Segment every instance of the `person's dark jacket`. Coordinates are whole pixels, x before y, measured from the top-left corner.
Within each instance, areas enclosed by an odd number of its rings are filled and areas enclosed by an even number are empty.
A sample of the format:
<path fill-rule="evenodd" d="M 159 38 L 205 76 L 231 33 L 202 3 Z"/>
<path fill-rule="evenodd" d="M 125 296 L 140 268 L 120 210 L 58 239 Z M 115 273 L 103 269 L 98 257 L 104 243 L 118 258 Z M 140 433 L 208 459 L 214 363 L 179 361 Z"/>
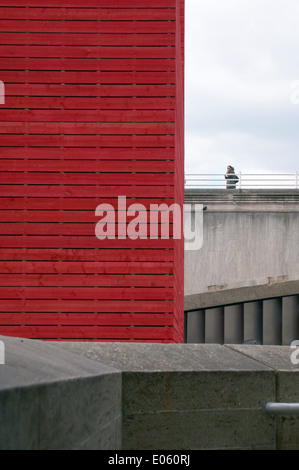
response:
<path fill-rule="evenodd" d="M 227 180 L 226 187 L 226 189 L 235 189 L 237 184 L 239 180 L 238 176 L 233 172 L 230 172 L 225 175 L 225 179 Z"/>

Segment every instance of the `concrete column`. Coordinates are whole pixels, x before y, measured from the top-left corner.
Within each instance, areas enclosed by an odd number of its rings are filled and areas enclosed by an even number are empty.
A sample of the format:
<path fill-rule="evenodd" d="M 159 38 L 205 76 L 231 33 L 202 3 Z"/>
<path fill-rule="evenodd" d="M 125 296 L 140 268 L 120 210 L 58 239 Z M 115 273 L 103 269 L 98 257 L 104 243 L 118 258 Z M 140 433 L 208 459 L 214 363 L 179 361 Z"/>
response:
<path fill-rule="evenodd" d="M 218 307 L 216 308 L 211 308 L 206 310 L 205 329 L 205 343 L 215 343 L 224 344 L 224 307 Z"/>
<path fill-rule="evenodd" d="M 263 345 L 282 345 L 282 301 L 280 298 L 276 298 L 263 301 Z"/>
<path fill-rule="evenodd" d="M 187 312 L 187 343 L 205 343 L 205 310 L 196 310 L 198 311 Z"/>
<path fill-rule="evenodd" d="M 263 318 L 262 301 L 255 301 L 249 302 L 244 304 L 244 341 L 250 340 L 252 339 L 256 340 L 260 343 L 262 343 L 263 337 Z"/>
<path fill-rule="evenodd" d="M 299 339 L 299 296 L 289 296 L 283 298 L 282 303 L 282 345 L 290 345 L 293 340 Z"/>
<path fill-rule="evenodd" d="M 228 344 L 239 344 L 243 342 L 244 319 L 243 318 L 243 304 L 237 304 L 235 305 L 227 306 L 224 310 L 224 342 Z"/>

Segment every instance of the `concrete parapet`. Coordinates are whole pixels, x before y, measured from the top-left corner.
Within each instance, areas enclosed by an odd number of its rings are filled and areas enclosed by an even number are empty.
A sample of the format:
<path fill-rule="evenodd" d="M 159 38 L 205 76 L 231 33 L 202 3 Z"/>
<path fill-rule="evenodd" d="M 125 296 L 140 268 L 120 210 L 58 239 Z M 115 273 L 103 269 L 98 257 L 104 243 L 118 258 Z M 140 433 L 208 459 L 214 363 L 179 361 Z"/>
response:
<path fill-rule="evenodd" d="M 273 371 L 266 366 L 232 350 L 218 345 L 185 345 L 137 344 L 89 344 L 88 348 L 83 344 L 71 343 L 64 346 L 72 351 L 120 369 L 123 374 L 123 449 L 141 449 L 145 450 L 164 449 L 168 450 L 238 448 L 257 448 L 272 449 L 275 444 L 275 424 L 263 411 L 265 400 L 275 398 L 275 377 Z"/>
<path fill-rule="evenodd" d="M 209 212 L 266 212 L 299 212 L 299 191 L 294 189 L 244 189 L 240 190 L 214 189 L 187 188 L 185 191 L 185 203 L 189 204 L 194 203 L 202 204 L 206 205 Z"/>
<path fill-rule="evenodd" d="M 118 449 L 121 445 L 121 373 L 102 364 L 73 354 L 65 349 L 44 342 L 16 338 L 0 337 L 5 347 L 5 364 L 0 366 L 0 450 L 51 450 Z"/>
<path fill-rule="evenodd" d="M 26 448 L 55 449 L 91 448 L 129 450 L 251 449 L 299 448 L 297 418 L 291 416 L 286 420 L 281 417 L 274 417 L 265 412 L 267 402 L 284 401 L 298 401 L 299 365 L 291 364 L 291 347 L 251 346 L 200 344 L 101 343 L 89 342 L 46 343 L 2 337 L 6 350 L 5 365 L 0 365 L 0 414 L 1 420 L 0 449 Z"/>

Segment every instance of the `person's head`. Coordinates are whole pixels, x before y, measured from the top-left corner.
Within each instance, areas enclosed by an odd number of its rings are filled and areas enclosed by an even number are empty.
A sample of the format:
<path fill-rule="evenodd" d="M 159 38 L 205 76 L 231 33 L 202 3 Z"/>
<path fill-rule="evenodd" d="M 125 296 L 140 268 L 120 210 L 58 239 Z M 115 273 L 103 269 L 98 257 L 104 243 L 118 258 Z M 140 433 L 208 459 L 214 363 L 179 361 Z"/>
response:
<path fill-rule="evenodd" d="M 234 170 L 234 168 L 230 165 L 228 165 L 227 168 L 227 172 L 233 172 Z"/>

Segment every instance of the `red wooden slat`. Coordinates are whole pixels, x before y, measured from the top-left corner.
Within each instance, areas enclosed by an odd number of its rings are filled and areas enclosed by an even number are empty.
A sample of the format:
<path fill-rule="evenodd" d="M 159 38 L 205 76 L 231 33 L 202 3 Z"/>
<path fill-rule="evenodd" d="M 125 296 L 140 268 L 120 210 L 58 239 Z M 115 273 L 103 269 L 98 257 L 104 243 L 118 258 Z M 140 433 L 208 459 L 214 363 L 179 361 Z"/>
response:
<path fill-rule="evenodd" d="M 124 6 L 127 8 L 149 8 L 148 0 L 124 0 L 117 0 L 113 0 L 113 4 L 110 0 L 84 0 L 84 8 L 123 8 Z M 82 8 L 82 0 L 26 0 L 26 7 L 39 7 L 43 6 L 48 8 L 53 7 Z M 151 0 L 150 7 L 153 8 L 176 8 L 176 0 Z M 0 0 L 0 6 L 24 7 L 24 0 Z"/>
<path fill-rule="evenodd" d="M 10 299 L 0 300 L 0 312 L 14 312 L 18 313 L 23 312 L 60 312 L 79 313 L 86 312 L 121 313 L 125 313 L 129 312 L 134 313 L 153 313 L 173 313 L 173 302 L 170 300 L 156 300 L 152 299 L 148 300 L 103 300 L 87 300 L 89 299 L 80 300 L 66 299 L 68 300 L 34 299 L 16 299 Z"/>
<path fill-rule="evenodd" d="M 102 34 L 107 33 L 144 33 L 174 33 L 175 27 L 175 21 L 121 21 L 48 21 L 30 20 L 25 22 L 22 20 L 0 20 L 0 31 L 5 32 L 23 32 L 40 33 L 44 32 L 51 33 L 87 33 L 85 32 Z"/>
<path fill-rule="evenodd" d="M 43 211 L 47 214 L 54 212 L 59 215 L 59 211 L 73 211 L 75 216 L 84 214 L 86 210 L 93 214 L 94 214 L 95 208 L 100 204 L 111 204 L 118 211 L 118 198 L 71 198 L 6 198 L 2 197 L 0 200 L 0 209 L 1 211 L 0 220 L 7 221 L 14 221 L 20 217 L 27 211 L 28 217 L 33 217 L 36 213 L 36 217 L 43 216 Z M 146 210 L 150 210 L 152 204 L 165 204 L 170 207 L 173 203 L 173 199 L 157 198 L 126 198 L 126 206 L 128 207 L 132 204 L 143 204 Z"/>
<path fill-rule="evenodd" d="M 1 147 L 0 158 L 7 159 L 7 158 L 28 159 L 63 159 L 94 160 L 92 159 L 101 160 L 109 159 L 114 160 L 174 160 L 174 148 L 158 148 L 154 150 L 151 148 L 99 148 L 57 148 L 41 147 L 37 148 L 31 147 Z"/>
<path fill-rule="evenodd" d="M 101 273 L 108 274 L 132 274 L 136 275 L 141 274 L 146 274 L 150 280 L 150 274 L 169 275 L 173 273 L 173 267 L 171 262 L 152 262 L 132 261 L 128 262 L 114 261 L 109 262 L 97 261 L 73 261 L 77 259 L 73 254 L 72 261 L 35 261 L 3 261 L 0 266 L 0 272 L 9 275 L 14 273 L 45 274 L 93 274 Z M 118 254 L 114 253 L 111 257 L 117 258 Z M 25 278 L 22 282 L 27 282 Z M 4 282 L 9 282 L 4 279 Z"/>
<path fill-rule="evenodd" d="M 16 210 L 13 212 L 8 210 L 0 211 L 0 219 L 2 223 L 22 223 L 26 222 L 39 224 L 46 223 L 79 223 L 83 224 L 90 223 L 95 223 L 95 210 L 91 211 L 67 211 L 59 210 L 61 211 L 54 210 L 50 211 Z M 156 210 L 152 209 L 148 214 L 148 219 L 151 214 L 157 214 Z M 3 228 L 6 232 L 10 228 Z M 170 220 L 172 221 L 172 216 L 170 213 Z M 117 211 L 117 205 L 115 206 L 115 211 Z M 2 233 L 0 228 L 0 233 Z M 52 226 L 53 230 L 54 226 Z"/>
<path fill-rule="evenodd" d="M 144 135 L 140 136 L 122 135 L 94 135 L 90 136 L 78 135 L 57 135 L 53 136 L 44 134 L 45 135 L 1 135 L 0 146 L 41 146 L 57 147 L 61 146 L 70 147 L 144 147 L 174 147 L 174 139 L 173 135 Z"/>
<path fill-rule="evenodd" d="M 175 71 L 175 59 L 160 59 L 150 58 L 136 59 L 132 58 L 116 59 L 73 59 L 55 58 L 57 59 L 49 58 L 45 59 L 39 58 L 0 58 L 0 69 L 23 70 L 37 70 L 46 71 L 44 70 L 54 71 L 65 70 L 74 71 L 78 70 L 85 71 L 95 71 L 99 70 L 110 71 L 131 71 L 132 69 L 138 71 Z"/>
<path fill-rule="evenodd" d="M 79 71 L 45 71 L 29 71 L 23 70 L 19 71 L 11 70 L 1 70 L 1 79 L 6 85 L 10 83 L 31 83 L 58 84 L 62 83 L 69 84 L 99 84 L 103 85 L 108 84 L 121 84 L 122 86 L 125 84 L 175 84 L 175 75 L 173 71 L 162 71 L 158 72 L 150 71 L 137 72 L 127 71 L 121 72 L 99 71 L 99 70 L 91 72 Z M 0 43 L 1 41 L 1 33 L 0 35 Z"/>
<path fill-rule="evenodd" d="M 140 9 L 128 8 L 68 8 L 67 10 L 62 8 L 32 8 L 25 10 L 23 8 L 1 7 L 1 19 L 21 19 L 25 17 L 29 20 L 78 20 L 82 21 L 83 20 L 119 21 L 130 20 L 128 21 L 147 20 L 154 21 L 169 20 L 171 13 L 169 8 L 145 8 Z M 175 9 L 171 15 L 175 16 Z M 161 7 L 165 6 L 161 2 Z"/>
<path fill-rule="evenodd" d="M 77 97 L 81 96 L 94 97 L 114 97 L 112 96 L 121 97 L 156 97 L 163 96 L 171 97 L 175 96 L 175 89 L 173 85 L 161 85 L 157 84 L 149 85 L 83 85 L 79 84 L 75 85 L 55 85 L 47 84 L 43 85 L 37 84 L 33 84 L 29 85 L 25 84 L 7 84 L 5 90 L 5 96 L 50 96 L 48 97 L 56 96 Z"/>
<path fill-rule="evenodd" d="M 150 287 L 154 288 L 169 287 L 173 287 L 173 280 L 170 276 L 151 274 L 151 276 L 145 275 L 123 275 L 119 274 L 115 275 L 111 274 L 108 277 L 107 274 L 102 275 L 94 274 L 89 275 L 71 274 L 58 275 L 56 274 L 32 274 L 26 273 L 26 275 L 20 274 L 0 274 L 0 282 L 1 286 L 11 287 L 15 286 L 24 287 L 55 287 L 58 285 L 61 287 L 112 287 Z"/>
<path fill-rule="evenodd" d="M 47 236 L 52 233 L 55 233 L 55 236 L 65 235 L 66 236 L 70 234 L 77 236 L 95 236 L 95 223 L 71 223 L 41 222 L 37 223 L 31 222 L 18 222 L 14 223 L 3 223 L 0 227 L 0 235 L 4 236 L 5 235 Z M 144 235 L 146 234 L 147 238 L 150 238 L 150 228 L 148 223 L 146 227 L 143 228 L 142 233 Z M 167 232 L 172 236 L 172 226 L 166 228 Z M 118 226 L 115 229 L 115 236 L 118 237 Z M 136 229 L 137 231 L 141 230 L 138 225 Z M 160 230 L 158 226 L 156 230 Z M 131 218 L 128 220 L 132 220 L 132 216 Z"/>
<path fill-rule="evenodd" d="M 0 121 L 21 122 L 57 122 L 61 123 L 68 122 L 72 122 L 75 128 L 77 122 L 86 123 L 90 123 L 93 127 L 97 123 L 120 123 L 125 122 L 133 124 L 147 123 L 173 123 L 174 119 L 174 114 L 173 110 L 86 110 L 63 110 L 65 109 L 55 110 L 42 109 L 35 110 L 15 109 L 12 114 L 11 109 L 0 109 Z M 1 123 L 0 129 L 3 127 Z M 89 127 L 89 125 L 84 127 Z"/>
<path fill-rule="evenodd" d="M 9 109 L 17 108 L 24 109 L 76 109 L 127 110 L 135 110 L 139 109 L 144 110 L 167 110 L 175 108 L 175 100 L 171 97 L 144 97 L 140 98 L 128 97 L 113 97 L 109 98 L 105 97 L 100 98 L 74 97 L 14 97 L 8 96 L 5 100 L 5 107 Z"/>
<path fill-rule="evenodd" d="M 171 300 L 173 296 L 173 290 L 169 288 L 151 288 L 141 287 L 131 288 L 121 287 L 117 288 L 105 287 L 78 287 L 74 288 L 64 287 L 24 287 L 20 286 L 16 287 L 0 287 L 0 299 L 51 299 L 54 297 L 61 299 L 97 299 L 106 300 L 110 299 L 129 300 L 142 300 Z"/>
<path fill-rule="evenodd" d="M 81 264 L 84 273 L 85 262 L 97 262 L 101 263 L 106 262 L 124 262 L 131 263 L 138 262 L 140 268 L 136 268 L 136 272 L 142 268 L 144 262 L 153 262 L 172 263 L 173 259 L 173 251 L 166 249 L 147 249 L 143 248 L 135 249 L 131 248 L 130 250 L 124 249 L 102 248 L 88 249 L 72 249 L 64 248 L 52 249 L 44 246 L 42 250 L 31 248 L 1 248 L 0 253 L 0 260 L 9 262 L 14 270 L 14 261 L 22 261 L 25 267 L 32 262 L 38 261 L 40 263 L 47 262 L 45 269 L 49 269 L 49 262 L 53 263 L 57 268 L 58 273 L 60 268 L 67 270 L 66 266 L 73 267 L 75 272 L 78 272 L 76 266 L 76 262 Z M 7 263 L 1 263 L 4 269 Z M 7 273 L 10 269 L 10 264 L 8 264 Z M 39 269 L 40 264 L 36 267 Z"/>
<path fill-rule="evenodd" d="M 128 59 L 132 58 L 137 59 L 146 59 L 150 58 L 155 59 L 163 58 L 168 59 L 173 59 L 175 56 L 175 48 L 167 46 L 144 46 L 140 47 L 136 46 L 66 46 L 48 46 L 2 45 L 0 51 L 0 57 L 15 57 L 16 59 L 21 57 L 32 58 L 45 58 L 64 58 L 65 60 L 71 58 L 94 59 Z M 0 21 L 0 28 L 1 26 L 1 19 Z"/>
<path fill-rule="evenodd" d="M 116 197 L 121 196 L 141 198 L 148 197 L 163 197 L 167 198 L 173 196 L 173 186 L 155 186 L 145 186 L 141 185 L 137 186 L 111 186 L 111 184 L 107 182 L 107 186 L 101 185 L 94 186 L 90 185 L 78 186 L 68 185 L 29 185 L 19 184 L 21 185 L 4 184 L 1 188 L 1 193 L 2 197 L 40 197 L 57 198 L 55 197 L 67 198 L 72 197 L 76 198 L 105 197 Z"/>
<path fill-rule="evenodd" d="M 157 135 L 174 134 L 174 123 L 93 123 L 89 123 L 87 127 L 86 123 L 66 123 L 62 122 L 58 123 L 40 122 L 28 123 L 30 122 L 3 122 L 0 126 L 0 134 L 47 134 L 92 135 L 97 135 L 101 134 L 106 135 L 112 134 L 113 135 L 130 135 L 134 134 L 147 135 Z"/>
<path fill-rule="evenodd" d="M 82 326 L 79 328 L 76 326 L 69 326 L 65 327 L 61 326 L 24 326 L 20 327 L 8 326 L 2 326 L 1 329 L 2 334 L 7 336 L 21 335 L 27 338 L 49 338 L 56 339 L 57 337 L 62 338 L 91 338 L 111 339 L 116 340 L 117 338 L 128 339 L 132 338 L 137 339 L 146 339 L 150 337 L 153 339 L 172 339 L 173 332 L 171 327 L 154 327 L 150 326 L 144 327 L 129 326 L 125 327 L 120 327 L 114 326 L 110 327 L 100 326 L 101 327 Z"/>
<path fill-rule="evenodd" d="M 165 173 L 174 171 L 174 163 L 171 161 L 140 161 L 136 162 L 132 161 L 127 161 L 124 167 L 124 162 L 116 160 L 112 161 L 100 160 L 101 161 L 89 160 L 85 160 L 81 173 L 91 172 L 114 173 L 144 173 L 148 172 L 153 173 Z M 25 171 L 52 172 L 74 172 L 78 171 L 78 162 L 75 160 L 59 161 L 61 160 L 16 160 L 10 159 L 6 160 L 2 159 L 0 162 L 0 171 L 21 172 Z"/>
<path fill-rule="evenodd" d="M 112 249 L 121 248 L 132 249 L 136 248 L 151 249 L 173 249 L 173 239 L 142 239 L 132 240 L 128 238 L 124 240 L 118 238 L 112 239 L 99 240 L 94 236 L 77 236 L 73 235 L 67 236 L 26 236 L 18 236 L 0 235 L 0 246 L 3 248 L 16 248 L 20 247 L 25 248 L 37 248 L 42 249 L 46 246 L 49 248 L 67 248 L 102 249 L 107 248 Z"/>
<path fill-rule="evenodd" d="M 24 324 L 29 325 L 56 325 L 97 325 L 110 326 L 115 325 L 119 326 L 123 325 L 126 326 L 131 324 L 135 326 L 171 326 L 173 321 L 173 316 L 169 314 L 135 313 L 135 315 L 123 313 L 87 313 L 83 312 L 77 313 L 72 312 L 70 313 L 19 313 L 11 312 L 9 313 L 1 313 L 0 321 L 0 325 L 20 325 Z"/>
<path fill-rule="evenodd" d="M 16 172 L 2 172 L 0 175 L 0 184 L 18 184 L 47 185 L 53 184 L 56 185 L 85 185 L 119 185 L 123 184 L 132 185 L 173 185 L 173 174 L 161 174 L 159 173 L 151 175 L 140 173 L 139 174 L 127 173 L 124 179 L 124 173 L 119 174 L 111 173 L 66 173 L 46 173 L 32 172 L 28 173 Z"/>
<path fill-rule="evenodd" d="M 110 46 L 114 45 L 119 46 L 174 46 L 175 35 L 171 33 L 153 33 L 155 34 L 141 32 L 137 34 L 123 33 L 101 34 L 94 33 L 90 34 L 89 32 L 83 34 L 69 33 L 42 33 L 12 32 L 7 31 L 5 32 L 0 32 L 0 40 L 1 44 L 24 45 L 48 45 L 89 46 L 101 45 Z"/>

